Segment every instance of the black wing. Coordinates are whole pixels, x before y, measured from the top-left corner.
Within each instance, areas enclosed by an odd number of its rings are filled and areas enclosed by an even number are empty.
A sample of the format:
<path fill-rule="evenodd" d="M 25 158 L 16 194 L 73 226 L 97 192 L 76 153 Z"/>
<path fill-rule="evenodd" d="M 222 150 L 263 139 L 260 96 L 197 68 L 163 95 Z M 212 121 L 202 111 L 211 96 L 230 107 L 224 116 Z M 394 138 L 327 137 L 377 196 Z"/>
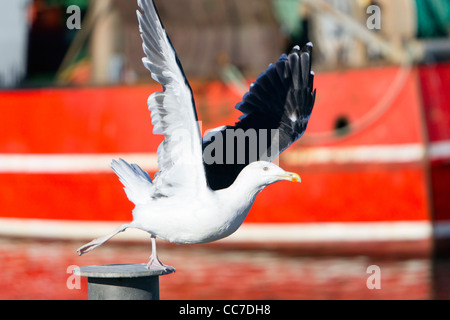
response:
<path fill-rule="evenodd" d="M 289 55 L 283 54 L 275 64 L 271 64 L 257 79 L 250 87 L 249 92 L 245 94 L 242 101 L 236 105 L 237 109 L 243 112 L 239 122 L 232 126 L 226 126 L 203 139 L 203 151 L 204 165 L 208 184 L 211 189 L 216 190 L 226 188 L 232 184 L 242 169 L 251 162 L 260 160 L 271 161 L 303 135 L 306 129 L 314 104 L 316 92 L 313 88 L 314 74 L 311 70 L 311 59 L 312 43 L 308 43 L 301 51 L 298 45 L 294 47 Z"/>

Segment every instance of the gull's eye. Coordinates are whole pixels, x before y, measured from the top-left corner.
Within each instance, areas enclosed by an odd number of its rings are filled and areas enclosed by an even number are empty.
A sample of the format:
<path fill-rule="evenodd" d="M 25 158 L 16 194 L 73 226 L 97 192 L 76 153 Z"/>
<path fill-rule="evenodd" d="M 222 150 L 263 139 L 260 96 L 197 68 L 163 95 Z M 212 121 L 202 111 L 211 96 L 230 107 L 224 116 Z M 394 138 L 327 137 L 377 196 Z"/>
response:
<path fill-rule="evenodd" d="M 266 166 L 264 167 L 263 168 L 264 171 L 268 171 L 269 169 L 270 168 Z"/>

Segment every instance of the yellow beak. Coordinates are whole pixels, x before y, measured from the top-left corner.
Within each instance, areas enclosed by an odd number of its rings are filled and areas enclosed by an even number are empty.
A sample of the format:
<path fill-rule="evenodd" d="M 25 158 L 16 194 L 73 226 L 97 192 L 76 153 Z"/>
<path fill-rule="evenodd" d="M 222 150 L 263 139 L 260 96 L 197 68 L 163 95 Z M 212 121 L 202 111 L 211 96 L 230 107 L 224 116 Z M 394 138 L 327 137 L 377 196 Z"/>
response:
<path fill-rule="evenodd" d="M 287 172 L 281 177 L 285 180 L 288 180 L 292 182 L 301 182 L 301 177 L 296 173 L 291 172 Z"/>

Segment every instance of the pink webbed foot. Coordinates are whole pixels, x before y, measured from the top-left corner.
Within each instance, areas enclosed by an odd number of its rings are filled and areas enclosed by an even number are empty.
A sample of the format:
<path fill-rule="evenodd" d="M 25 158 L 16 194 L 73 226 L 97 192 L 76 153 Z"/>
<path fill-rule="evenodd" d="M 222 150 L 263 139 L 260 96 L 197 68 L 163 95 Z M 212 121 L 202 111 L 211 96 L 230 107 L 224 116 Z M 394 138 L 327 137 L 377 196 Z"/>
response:
<path fill-rule="evenodd" d="M 152 253 L 150 257 L 150 261 L 148 262 L 147 267 L 148 270 L 163 271 L 169 273 L 174 272 L 176 271 L 174 267 L 163 264 L 158 258 L 156 248 L 156 237 L 152 235 L 151 237 L 152 247 Z"/>
<path fill-rule="evenodd" d="M 160 271 L 160 270 L 168 273 L 175 272 L 176 270 L 174 267 L 170 266 L 164 264 L 157 258 L 152 257 L 148 263 L 147 265 L 147 269 L 153 271 Z"/>

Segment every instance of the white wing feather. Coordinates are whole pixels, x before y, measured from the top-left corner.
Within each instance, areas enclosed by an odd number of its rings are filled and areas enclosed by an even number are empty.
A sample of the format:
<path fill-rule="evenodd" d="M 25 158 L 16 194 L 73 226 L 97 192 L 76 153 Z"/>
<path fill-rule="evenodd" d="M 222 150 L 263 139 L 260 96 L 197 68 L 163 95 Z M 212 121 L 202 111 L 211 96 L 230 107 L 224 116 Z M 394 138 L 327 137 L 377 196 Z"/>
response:
<path fill-rule="evenodd" d="M 189 188 L 193 190 L 199 187 L 206 186 L 206 181 L 202 158 L 201 133 L 198 125 L 194 102 L 191 89 L 186 79 L 180 63 L 164 28 L 161 23 L 153 1 L 139 0 L 138 4 L 144 13 L 137 11 L 141 35 L 143 42 L 143 49 L 146 55 L 143 59 L 144 66 L 151 72 L 152 78 L 163 86 L 163 91 L 152 94 L 147 101 L 151 114 L 154 134 L 163 134 L 164 138 L 157 151 L 159 170 L 153 182 L 155 193 L 164 196 L 170 196 L 174 194 L 177 187 Z"/>

